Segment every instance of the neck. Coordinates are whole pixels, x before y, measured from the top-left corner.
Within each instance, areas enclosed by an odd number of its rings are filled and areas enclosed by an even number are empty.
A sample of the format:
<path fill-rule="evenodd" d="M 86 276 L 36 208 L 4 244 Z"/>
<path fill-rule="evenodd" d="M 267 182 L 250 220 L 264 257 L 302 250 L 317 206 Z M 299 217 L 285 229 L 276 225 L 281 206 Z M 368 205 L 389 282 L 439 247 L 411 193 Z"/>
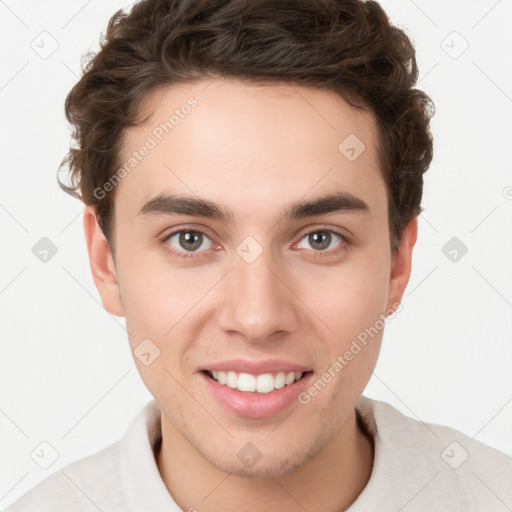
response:
<path fill-rule="evenodd" d="M 203 512 L 218 511 L 233 512 L 241 509 L 291 512 L 306 510 L 324 511 L 345 510 L 355 501 L 369 480 L 373 466 L 374 452 L 373 440 L 358 424 L 353 410 L 333 439 L 302 466 L 288 474 L 275 478 L 247 478 L 230 475 L 211 465 L 188 442 L 162 415 L 162 444 L 156 455 L 157 464 L 165 485 L 178 505 L 184 510 L 192 510 L 196 507 Z"/>

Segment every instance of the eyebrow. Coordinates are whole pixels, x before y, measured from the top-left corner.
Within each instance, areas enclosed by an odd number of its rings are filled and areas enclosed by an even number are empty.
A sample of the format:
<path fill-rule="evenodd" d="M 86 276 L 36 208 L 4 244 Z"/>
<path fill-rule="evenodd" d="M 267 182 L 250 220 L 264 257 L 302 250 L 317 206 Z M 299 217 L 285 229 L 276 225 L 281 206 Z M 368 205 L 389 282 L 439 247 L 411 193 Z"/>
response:
<path fill-rule="evenodd" d="M 193 196 L 178 194 L 160 194 L 149 201 L 140 209 L 138 216 L 169 216 L 179 214 L 216 219 L 224 223 L 231 223 L 234 217 L 234 213 L 222 206 L 210 201 Z M 318 216 L 333 213 L 339 213 L 350 212 L 366 214 L 370 214 L 370 208 L 364 200 L 348 192 L 336 192 L 307 201 L 301 200 L 290 204 L 282 211 L 283 219 L 287 221 L 300 219 L 311 216 Z"/>

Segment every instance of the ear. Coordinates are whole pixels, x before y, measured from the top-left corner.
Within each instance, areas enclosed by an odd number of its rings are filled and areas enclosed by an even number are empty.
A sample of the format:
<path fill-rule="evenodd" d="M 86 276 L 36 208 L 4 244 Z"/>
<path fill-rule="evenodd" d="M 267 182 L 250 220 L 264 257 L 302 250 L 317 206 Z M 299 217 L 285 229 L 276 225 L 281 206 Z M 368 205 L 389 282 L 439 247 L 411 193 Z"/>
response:
<path fill-rule="evenodd" d="M 394 310 L 397 308 L 392 305 L 401 303 L 402 297 L 409 280 L 412 267 L 412 252 L 417 239 L 417 234 L 418 226 L 417 217 L 414 217 L 407 225 L 403 231 L 399 247 L 393 258 L 390 279 L 388 297 L 388 310 Z"/>
<path fill-rule="evenodd" d="M 120 293 L 114 261 L 109 244 L 105 237 L 97 220 L 95 209 L 91 206 L 87 206 L 85 210 L 83 221 L 86 240 L 93 279 L 102 301 L 103 305 L 107 311 L 117 316 L 124 316 L 120 297 Z"/>

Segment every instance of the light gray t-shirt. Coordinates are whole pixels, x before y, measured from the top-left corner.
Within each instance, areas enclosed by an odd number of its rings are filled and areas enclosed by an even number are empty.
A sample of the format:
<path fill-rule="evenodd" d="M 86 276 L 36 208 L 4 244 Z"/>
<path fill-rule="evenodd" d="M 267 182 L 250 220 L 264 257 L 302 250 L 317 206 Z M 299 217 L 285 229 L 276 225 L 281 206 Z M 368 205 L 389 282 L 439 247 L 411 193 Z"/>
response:
<path fill-rule="evenodd" d="M 346 512 L 395 511 L 503 512 L 512 510 L 512 458 L 449 427 L 426 423 L 407 417 L 389 404 L 362 396 L 355 407 L 359 418 L 374 440 L 375 456 L 371 477 L 363 491 Z M 154 450 L 161 439 L 160 409 L 154 400 L 147 403 L 135 418 L 123 437 L 117 442 L 94 454 L 74 462 L 57 471 L 38 484 L 8 508 L 6 512 L 96 512 L 100 510 L 104 512 L 177 512 L 181 511 L 166 488 L 156 465 Z"/>

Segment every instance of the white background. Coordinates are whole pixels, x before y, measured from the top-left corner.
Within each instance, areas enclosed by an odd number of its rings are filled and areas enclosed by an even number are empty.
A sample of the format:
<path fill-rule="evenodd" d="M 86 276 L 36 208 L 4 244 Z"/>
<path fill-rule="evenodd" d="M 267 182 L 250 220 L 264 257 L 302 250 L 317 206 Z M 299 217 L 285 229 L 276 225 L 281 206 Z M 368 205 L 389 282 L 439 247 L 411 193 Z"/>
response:
<path fill-rule="evenodd" d="M 83 204 L 62 192 L 56 182 L 56 171 L 69 146 L 70 132 L 62 111 L 66 94 L 79 78 L 81 56 L 96 44 L 114 10 L 131 5 L 112 0 L 22 2 L 0 1 L 0 103 L 1 107 L 0 196 L 0 310 L 2 315 L 0 373 L 0 505 L 6 506 L 37 483 L 68 463 L 103 448 L 120 438 L 137 412 L 152 397 L 141 382 L 129 349 L 123 320 L 104 311 L 90 273 L 82 225 Z M 435 140 L 435 158 L 425 177 L 423 208 L 411 279 L 403 300 L 404 310 L 387 326 L 380 359 L 365 395 L 389 402 L 407 415 L 424 421 L 444 424 L 512 455 L 512 112 L 512 0 L 465 1 L 385 0 L 381 3 L 395 24 L 406 30 L 415 43 L 420 71 L 419 87 L 427 91 L 437 107 L 431 126 Z M 30 456 L 43 440 L 49 442 L 60 455 L 48 469 L 41 469 Z M 59 43 L 56 51 L 44 60 L 30 47 L 45 30 Z M 59 250 L 46 264 L 35 257 L 31 248 L 43 237 L 49 237 Z M 456 264 L 443 255 L 442 248 L 455 235 L 469 250 Z M 466 43 L 470 46 L 455 60 Z"/>

